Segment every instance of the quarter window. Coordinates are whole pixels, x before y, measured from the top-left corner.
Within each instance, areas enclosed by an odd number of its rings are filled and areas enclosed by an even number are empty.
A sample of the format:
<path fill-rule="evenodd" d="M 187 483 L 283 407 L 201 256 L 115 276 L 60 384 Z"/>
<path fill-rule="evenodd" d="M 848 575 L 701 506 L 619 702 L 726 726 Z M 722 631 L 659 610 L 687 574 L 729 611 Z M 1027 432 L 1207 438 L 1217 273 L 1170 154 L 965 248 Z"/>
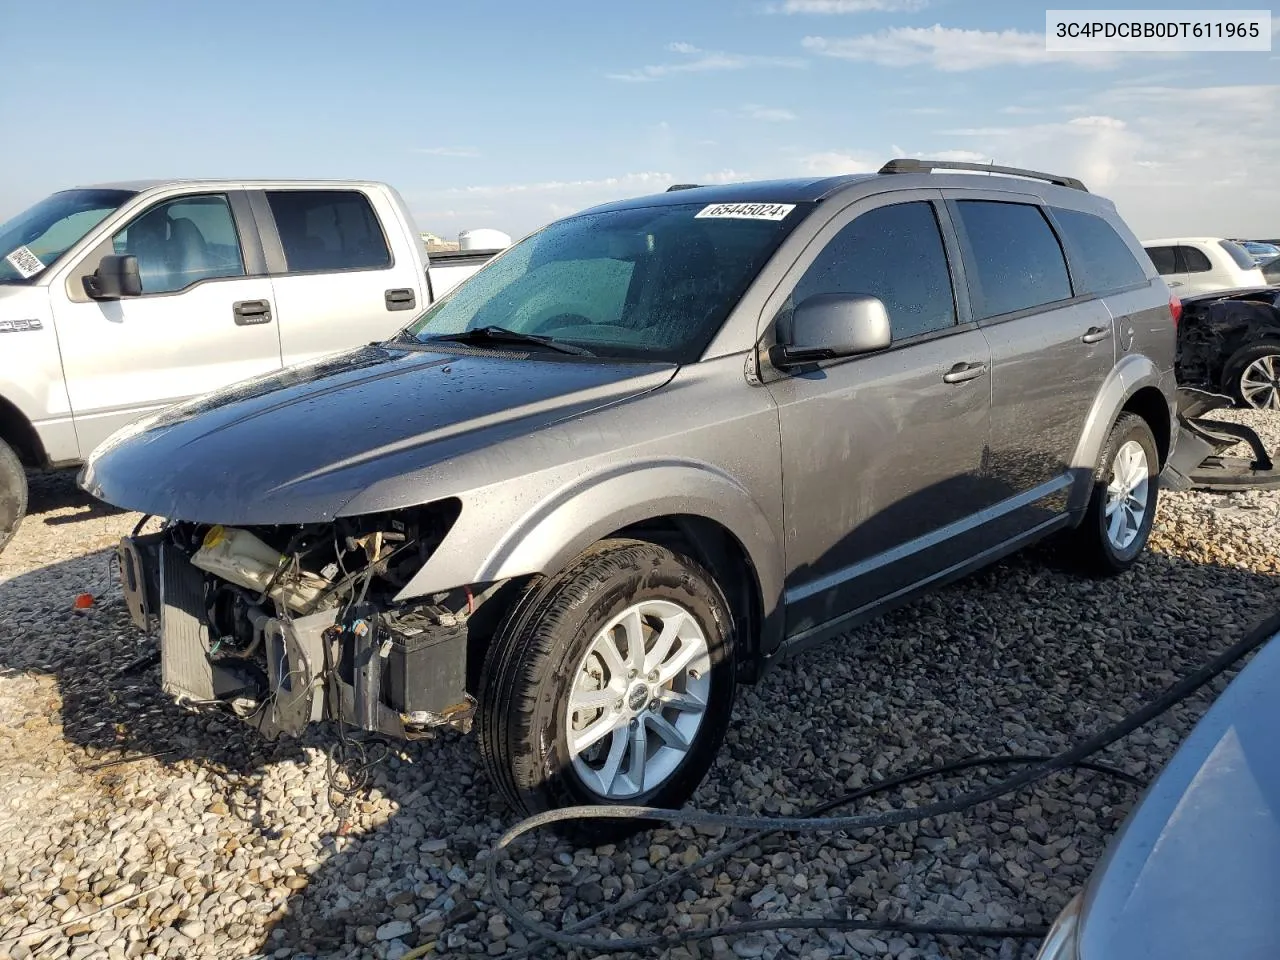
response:
<path fill-rule="evenodd" d="M 162 203 L 146 211 L 113 236 L 112 243 L 116 254 L 131 255 L 137 257 L 144 294 L 165 293 L 183 289 L 201 280 L 245 276 L 241 246 L 233 217 L 226 195 L 217 194 L 183 197 Z"/>
<path fill-rule="evenodd" d="M 953 326 L 956 321 L 954 297 L 942 235 L 932 206 L 926 202 L 910 202 L 876 208 L 856 218 L 837 233 L 827 244 L 799 281 L 788 303 L 788 311 L 812 295 L 837 293 L 873 295 L 883 301 L 890 319 L 893 341 L 900 340 Z"/>
<path fill-rule="evenodd" d="M 1175 247 L 1168 246 L 1146 248 L 1146 252 L 1155 266 L 1159 274 L 1166 276 L 1181 272 L 1178 267 Z"/>
<path fill-rule="evenodd" d="M 1185 271 L 1191 273 L 1212 271 L 1212 263 L 1205 253 L 1195 247 L 1187 246 L 1180 246 L 1179 250 L 1185 264 Z"/>
<path fill-rule="evenodd" d="M 1077 281 L 1078 292 L 1101 293 L 1147 283 L 1146 273 L 1126 243 L 1112 226 L 1104 219 L 1092 214 L 1058 208 L 1052 211 L 1062 231 L 1064 241 L 1070 248 Z"/>
<path fill-rule="evenodd" d="M 1073 293 L 1062 249 L 1052 229 L 1039 208 L 1033 205 L 1006 202 L 961 200 L 955 204 L 961 226 L 967 239 L 970 257 L 966 272 L 975 319 L 984 319 L 1069 299 Z"/>
<path fill-rule="evenodd" d="M 367 197 L 358 191 L 298 191 L 268 191 L 266 196 L 280 236 L 288 272 L 341 271 L 386 268 L 392 264 L 391 255 L 377 218 Z"/>

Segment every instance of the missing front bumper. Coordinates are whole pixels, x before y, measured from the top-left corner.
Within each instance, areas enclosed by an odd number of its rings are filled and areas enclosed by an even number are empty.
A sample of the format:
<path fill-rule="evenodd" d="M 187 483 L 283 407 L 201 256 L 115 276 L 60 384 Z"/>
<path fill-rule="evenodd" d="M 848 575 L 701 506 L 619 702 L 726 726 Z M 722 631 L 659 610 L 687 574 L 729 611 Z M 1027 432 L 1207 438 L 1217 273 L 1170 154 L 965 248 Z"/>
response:
<path fill-rule="evenodd" d="M 351 610 L 338 619 L 331 610 L 308 616 L 266 620 L 255 656 L 217 655 L 220 644 L 211 635 L 205 603 L 208 576 L 193 566 L 184 552 L 160 534 L 124 538 L 117 550 L 127 605 L 136 624 L 146 631 L 158 630 L 162 689 L 177 701 L 193 706 L 226 706 L 269 738 L 299 735 L 311 723 L 329 719 L 397 738 L 415 739 L 440 726 L 469 730 L 476 703 L 465 691 L 467 622 L 433 608 L 382 611 L 369 608 Z"/>
<path fill-rule="evenodd" d="M 1180 388 L 1178 392 L 1178 438 L 1174 453 L 1162 472 L 1162 483 L 1167 489 L 1225 492 L 1253 489 L 1280 489 L 1280 469 L 1256 432 L 1243 424 L 1207 419 L 1204 415 L 1212 410 L 1230 406 L 1233 402 L 1230 397 L 1190 388 Z M 1249 447 L 1250 457 L 1228 456 L 1226 452 L 1242 443 Z"/>

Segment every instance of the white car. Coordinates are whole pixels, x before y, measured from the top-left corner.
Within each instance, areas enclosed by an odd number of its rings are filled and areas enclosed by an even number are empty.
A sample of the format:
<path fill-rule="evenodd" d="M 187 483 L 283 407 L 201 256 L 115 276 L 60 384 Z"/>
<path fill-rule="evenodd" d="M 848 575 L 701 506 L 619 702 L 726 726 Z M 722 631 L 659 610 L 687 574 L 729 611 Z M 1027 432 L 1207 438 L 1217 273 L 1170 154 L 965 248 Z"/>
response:
<path fill-rule="evenodd" d="M 1266 286 L 1270 282 L 1248 251 L 1237 242 L 1224 238 L 1189 238 L 1161 239 L 1143 241 L 1143 246 L 1159 272 L 1178 297 L 1231 289 Z"/>
<path fill-rule="evenodd" d="M 151 411 L 235 382 L 394 335 L 428 305 L 479 269 L 496 251 L 471 249 L 427 258 L 417 228 L 400 196 L 387 184 L 365 181 L 215 181 L 175 180 L 114 184 L 60 191 L 0 225 L 0 550 L 18 526 L 26 507 L 25 467 L 75 466 L 113 431 Z M 489 230 L 481 239 L 504 241 L 505 237 Z"/>

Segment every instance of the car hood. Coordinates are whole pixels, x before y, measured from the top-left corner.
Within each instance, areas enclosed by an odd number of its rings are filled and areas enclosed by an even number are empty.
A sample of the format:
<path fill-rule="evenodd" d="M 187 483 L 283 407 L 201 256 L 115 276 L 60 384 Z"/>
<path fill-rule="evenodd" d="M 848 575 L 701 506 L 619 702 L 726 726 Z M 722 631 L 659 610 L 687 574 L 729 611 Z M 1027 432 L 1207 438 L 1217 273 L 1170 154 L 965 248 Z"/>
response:
<path fill-rule="evenodd" d="M 614 362 L 483 351 L 425 351 L 383 343 L 260 377 L 170 408 L 118 431 L 93 452 L 81 473 L 80 483 L 89 493 L 116 506 L 168 518 L 210 523 L 245 524 L 307 523 L 332 519 L 363 489 L 390 476 L 411 472 L 655 389 L 671 379 L 675 364 Z M 421 490 L 405 506 L 449 495 L 451 491 Z"/>
<path fill-rule="evenodd" d="M 1086 897 L 1079 952 L 1080 960 L 1188 960 L 1213 956 L 1241 960 L 1275 957 L 1280 938 L 1280 912 L 1274 907 L 1280 895 L 1280 696 L 1280 618 L 1274 618 L 1260 628 L 1273 636 L 1207 712 L 1132 813 L 1094 875 Z"/>

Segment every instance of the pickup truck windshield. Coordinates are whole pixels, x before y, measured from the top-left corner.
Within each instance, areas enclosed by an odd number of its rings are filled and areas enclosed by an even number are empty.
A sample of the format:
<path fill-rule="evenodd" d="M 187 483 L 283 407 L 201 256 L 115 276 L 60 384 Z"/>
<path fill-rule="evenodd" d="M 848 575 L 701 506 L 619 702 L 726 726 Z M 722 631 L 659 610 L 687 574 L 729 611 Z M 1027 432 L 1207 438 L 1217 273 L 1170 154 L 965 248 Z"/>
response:
<path fill-rule="evenodd" d="M 78 189 L 55 193 L 0 226 L 0 283 L 12 283 L 31 279 L 52 265 L 69 249 L 112 212 L 135 194 L 131 191 L 116 189 Z"/>
<path fill-rule="evenodd" d="M 599 357 L 690 362 L 698 359 L 746 288 L 786 236 L 808 211 L 808 205 L 766 204 L 677 204 L 609 211 L 561 220 L 526 238 L 462 283 L 451 296 L 430 308 L 405 331 L 421 342 L 491 326 L 580 347 Z M 507 349 L 522 349 L 512 340 Z M 503 349 L 496 341 L 485 346 Z"/>

